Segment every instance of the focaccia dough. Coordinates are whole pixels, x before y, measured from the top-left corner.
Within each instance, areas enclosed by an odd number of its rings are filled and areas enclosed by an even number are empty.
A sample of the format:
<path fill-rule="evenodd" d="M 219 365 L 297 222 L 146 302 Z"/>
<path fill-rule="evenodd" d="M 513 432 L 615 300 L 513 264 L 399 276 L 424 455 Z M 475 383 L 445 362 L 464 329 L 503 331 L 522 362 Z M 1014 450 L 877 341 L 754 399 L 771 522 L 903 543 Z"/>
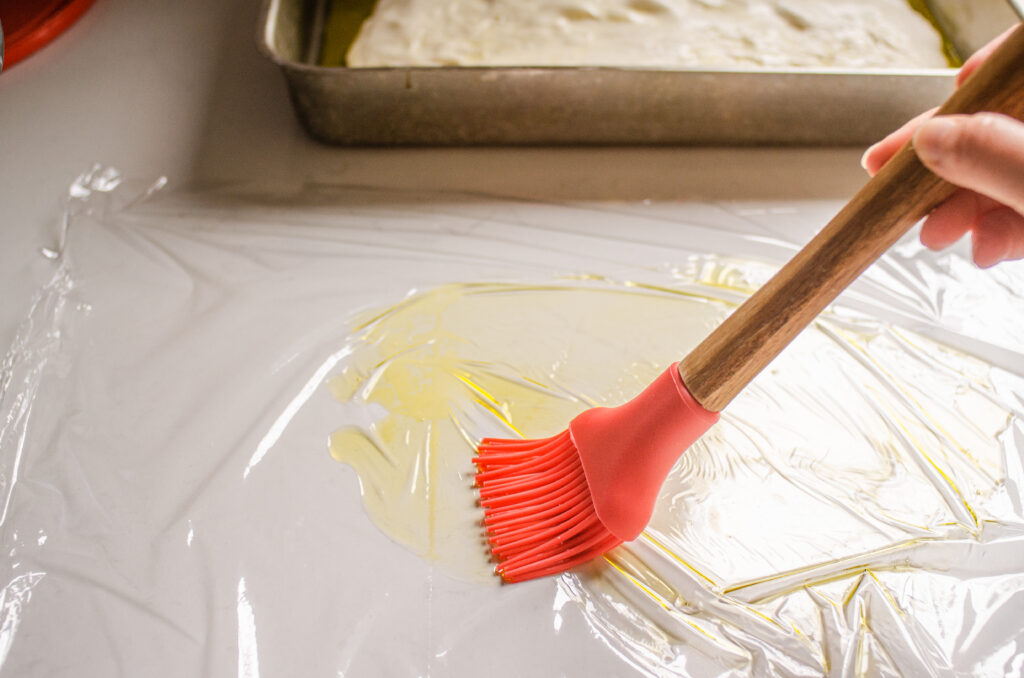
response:
<path fill-rule="evenodd" d="M 361 29 L 347 56 L 348 66 L 614 66 L 637 67 L 833 67 L 838 68 L 947 67 L 939 33 L 904 0 L 565 0 L 379 0 L 377 8 Z"/>

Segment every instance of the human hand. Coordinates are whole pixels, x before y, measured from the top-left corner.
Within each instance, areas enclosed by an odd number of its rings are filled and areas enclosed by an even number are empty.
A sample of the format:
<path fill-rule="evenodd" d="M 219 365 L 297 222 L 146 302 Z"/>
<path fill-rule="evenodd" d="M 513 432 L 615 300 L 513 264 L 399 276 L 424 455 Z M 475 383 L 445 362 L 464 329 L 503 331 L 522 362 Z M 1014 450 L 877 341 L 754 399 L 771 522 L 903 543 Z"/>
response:
<path fill-rule="evenodd" d="M 973 259 L 978 266 L 986 268 L 1006 260 L 1024 258 L 1024 124 L 1010 117 L 992 113 L 933 117 L 936 108 L 922 114 L 868 149 L 861 163 L 872 176 L 910 139 L 919 158 L 933 173 L 961 188 L 925 218 L 920 237 L 923 244 L 932 249 L 942 249 L 954 243 L 970 230 L 972 235 Z M 957 78 L 958 87 L 1016 27 L 1014 27 L 980 50 L 965 63 Z"/>

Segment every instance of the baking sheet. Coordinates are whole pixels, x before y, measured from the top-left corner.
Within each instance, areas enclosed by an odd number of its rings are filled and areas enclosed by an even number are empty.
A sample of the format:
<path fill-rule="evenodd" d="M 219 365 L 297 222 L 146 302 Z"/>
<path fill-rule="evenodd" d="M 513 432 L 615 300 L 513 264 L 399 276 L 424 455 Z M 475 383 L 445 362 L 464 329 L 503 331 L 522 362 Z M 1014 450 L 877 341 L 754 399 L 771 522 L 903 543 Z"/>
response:
<path fill-rule="evenodd" d="M 383 345 L 366 331 L 404 318 L 388 309 L 462 286 L 522 286 L 590 295 L 631 293 L 638 303 L 675 304 L 702 296 L 733 305 L 761 281 L 839 206 L 831 203 L 545 204 L 458 194 L 421 194 L 324 185 L 287 190 L 247 187 L 175 195 L 98 167 L 71 186 L 65 240 L 53 247 L 54 272 L 4 359 L 0 395 L 0 471 L 3 481 L 0 675 L 106 675 L 562 675 L 1015 675 L 1024 661 L 1021 587 L 1024 568 L 1024 346 L 1017 331 L 1024 316 L 1024 270 L 1019 262 L 979 272 L 961 252 L 929 253 L 910 236 L 898 245 L 727 412 L 721 427 L 682 459 L 645 537 L 591 568 L 512 587 L 465 575 L 423 555 L 370 519 L 355 471 L 331 458 L 328 439 L 346 426 L 369 426 L 359 409 L 392 411 L 368 391 L 347 406 L 329 384 Z M 622 372 L 567 358 L 570 371 L 534 373 L 568 377 L 569 406 L 627 395 L 635 364 Z M 561 317 L 563 336 L 582 352 L 597 343 L 569 306 L 525 304 L 538 328 Z M 512 368 L 518 360 L 465 313 L 476 351 L 496 347 Z M 849 405 L 847 427 L 822 426 L 840 409 L 816 407 L 826 396 Z M 608 335 L 604 367 L 630 355 Z M 441 308 L 457 308 L 473 295 L 450 294 Z M 384 332 L 394 342 L 413 342 L 416 333 Z M 834 515 L 807 510 L 831 500 Z M 425 323 L 416 332 L 456 330 Z M 885 458 L 898 473 L 877 473 Z M 877 438 L 886 423 L 906 423 Z M 491 308 L 511 298 L 496 292 Z"/>
<path fill-rule="evenodd" d="M 342 145 L 743 144 L 864 145 L 874 142 L 916 114 L 945 100 L 953 88 L 954 69 L 886 70 L 719 69 L 541 68 L 349 68 L 320 66 L 317 41 L 322 30 L 325 3 L 300 0 L 265 0 L 259 43 L 264 53 L 282 69 L 299 120 L 314 138 Z M 1021 17 L 1017 0 L 936 0 L 929 4 L 959 52 L 968 55 Z"/>

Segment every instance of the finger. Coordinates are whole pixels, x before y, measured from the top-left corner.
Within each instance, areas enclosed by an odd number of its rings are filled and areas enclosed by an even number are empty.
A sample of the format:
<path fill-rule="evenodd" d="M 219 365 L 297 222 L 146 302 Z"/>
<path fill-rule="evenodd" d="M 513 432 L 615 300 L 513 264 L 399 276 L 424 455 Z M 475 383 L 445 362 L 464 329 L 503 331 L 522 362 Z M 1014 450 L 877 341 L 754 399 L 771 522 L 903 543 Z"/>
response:
<path fill-rule="evenodd" d="M 999 45 L 1006 40 L 1009 36 L 1019 26 L 1015 25 L 981 48 L 964 63 L 959 72 L 956 79 L 956 85 L 959 87 L 978 67 L 983 62 L 992 54 Z"/>
<path fill-rule="evenodd" d="M 938 109 L 934 108 L 920 114 L 880 141 L 867 149 L 861 160 L 862 167 L 872 176 L 877 173 L 886 162 L 911 138 L 922 123 L 933 116 Z"/>
<path fill-rule="evenodd" d="M 944 249 L 957 241 L 971 228 L 978 216 L 978 195 L 966 190 L 959 190 L 937 208 L 925 219 L 920 232 L 920 241 L 928 248 L 934 250 Z"/>
<path fill-rule="evenodd" d="M 971 115 L 939 116 L 922 124 L 913 137 L 914 148 L 922 162 L 937 175 L 958 186 L 976 191 L 1008 206 L 1020 213 L 1024 212 L 1024 123 L 1002 115 L 991 113 L 978 113 Z"/>
<path fill-rule="evenodd" d="M 1002 261 L 1024 258 L 1024 217 L 1010 208 L 1002 207 L 986 213 L 980 217 L 972 229 L 973 255 L 974 261 L 979 267 L 988 268 Z"/>
<path fill-rule="evenodd" d="M 902 146 L 912 136 L 921 123 L 932 117 L 938 109 L 934 108 L 917 116 L 879 142 L 868 148 L 862 157 L 861 164 L 868 173 L 873 176 Z M 956 81 L 957 87 L 978 68 L 1018 26 L 1015 25 L 981 48 L 964 63 L 957 75 Z"/>

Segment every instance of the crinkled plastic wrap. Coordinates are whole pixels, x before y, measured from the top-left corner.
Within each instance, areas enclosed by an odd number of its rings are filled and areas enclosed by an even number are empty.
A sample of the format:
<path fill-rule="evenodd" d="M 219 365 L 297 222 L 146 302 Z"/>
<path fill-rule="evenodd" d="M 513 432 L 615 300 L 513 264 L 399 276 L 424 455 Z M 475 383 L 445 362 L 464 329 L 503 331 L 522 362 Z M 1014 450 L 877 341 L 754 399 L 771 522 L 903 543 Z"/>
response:
<path fill-rule="evenodd" d="M 537 204 L 468 195 L 422 195 L 322 186 L 289 192 L 240 189 L 178 194 L 127 186 L 114 170 L 95 169 L 71 186 L 64 239 L 51 253 L 55 269 L 6 355 L 0 375 L 0 568 L 0 675 L 277 676 L 448 675 L 1007 676 L 1024 671 L 1024 270 L 1018 263 L 979 272 L 958 252 L 929 253 L 910 236 L 882 259 L 752 384 L 671 471 L 647 532 L 602 559 L 559 577 L 502 587 L 489 572 L 472 485 L 472 445 L 483 434 L 551 435 L 584 407 L 622 402 L 682 355 L 772 273 L 839 205 L 819 203 L 624 205 Z"/>

